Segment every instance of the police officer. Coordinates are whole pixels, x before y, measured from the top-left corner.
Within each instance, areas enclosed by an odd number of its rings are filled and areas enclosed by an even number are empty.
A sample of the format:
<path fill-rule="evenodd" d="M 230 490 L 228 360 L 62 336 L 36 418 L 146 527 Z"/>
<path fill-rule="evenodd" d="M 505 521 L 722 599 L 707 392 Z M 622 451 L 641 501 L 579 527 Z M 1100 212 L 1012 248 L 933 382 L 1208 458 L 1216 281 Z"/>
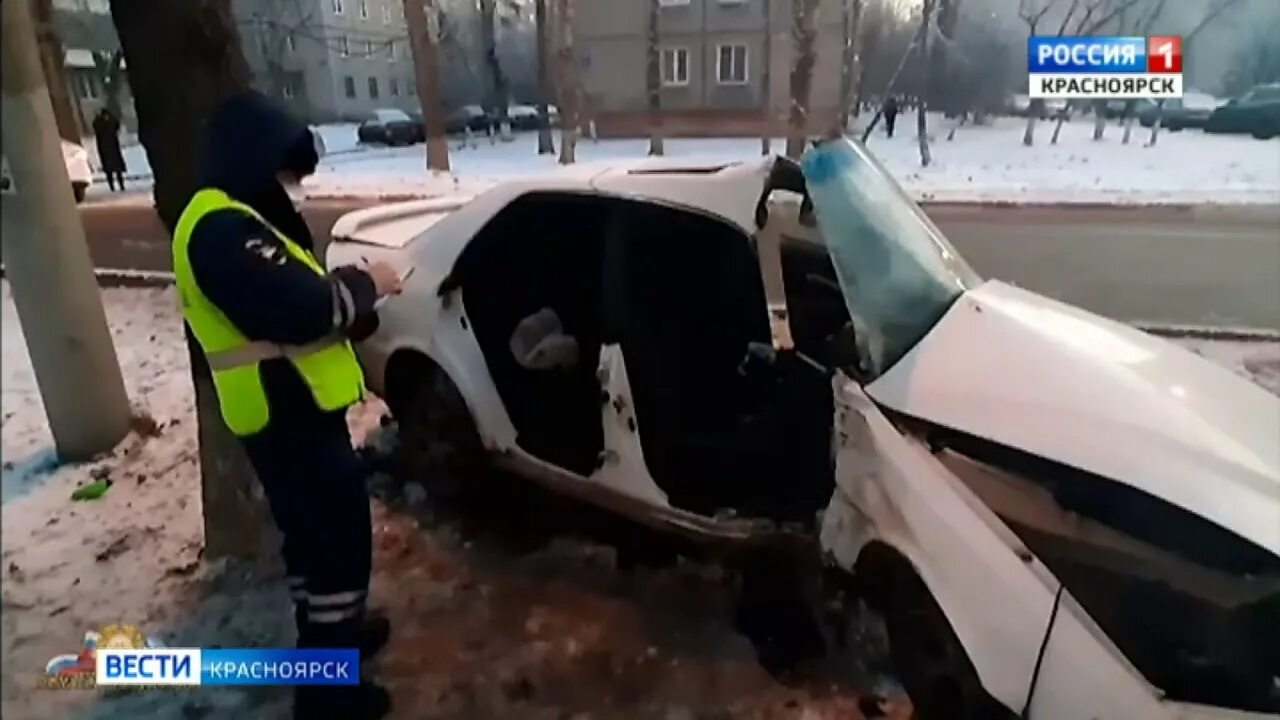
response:
<path fill-rule="evenodd" d="M 184 317 L 210 366 L 223 419 L 242 442 L 265 491 L 274 518 L 283 535 L 283 552 L 295 613 L 299 647 L 360 647 L 362 660 L 380 650 L 391 631 L 387 619 L 367 616 L 365 609 L 371 562 L 371 524 L 362 466 L 353 450 L 345 417 L 346 408 L 361 399 L 365 391 L 362 373 L 350 344 L 376 330 L 375 300 L 400 291 L 397 271 L 382 263 L 367 268 L 341 267 L 327 274 L 313 255 L 311 234 L 286 190 L 314 171 L 319 159 L 311 131 L 255 92 L 228 98 L 212 115 L 207 132 L 204 182 L 181 216 L 173 238 L 173 261 Z M 389 694 L 369 681 L 356 687 L 297 689 L 295 718 L 380 718 L 390 710 Z"/>

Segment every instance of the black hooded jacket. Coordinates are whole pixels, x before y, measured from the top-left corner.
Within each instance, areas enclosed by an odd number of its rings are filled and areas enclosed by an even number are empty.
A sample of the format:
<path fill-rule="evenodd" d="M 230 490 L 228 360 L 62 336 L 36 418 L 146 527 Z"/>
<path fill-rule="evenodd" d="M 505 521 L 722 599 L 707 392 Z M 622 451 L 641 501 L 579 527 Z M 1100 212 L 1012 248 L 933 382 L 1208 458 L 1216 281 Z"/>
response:
<path fill-rule="evenodd" d="M 249 339 L 302 345 L 339 332 L 358 340 L 376 330 L 374 283 L 367 273 L 354 267 L 342 267 L 323 277 L 289 254 L 274 233 L 260 222 L 238 211 L 224 210 L 208 214 L 195 226 L 187 251 L 194 278 L 202 293 Z M 309 175 L 316 161 L 311 131 L 263 96 L 250 92 L 226 100 L 209 120 L 205 146 L 203 186 L 216 188 L 255 209 L 261 216 L 302 248 L 313 251 L 313 242 L 306 225 L 276 176 L 283 168 Z M 320 413 L 307 386 L 289 361 L 280 359 L 265 361 L 260 367 L 271 409 L 272 423 L 317 417 Z"/>

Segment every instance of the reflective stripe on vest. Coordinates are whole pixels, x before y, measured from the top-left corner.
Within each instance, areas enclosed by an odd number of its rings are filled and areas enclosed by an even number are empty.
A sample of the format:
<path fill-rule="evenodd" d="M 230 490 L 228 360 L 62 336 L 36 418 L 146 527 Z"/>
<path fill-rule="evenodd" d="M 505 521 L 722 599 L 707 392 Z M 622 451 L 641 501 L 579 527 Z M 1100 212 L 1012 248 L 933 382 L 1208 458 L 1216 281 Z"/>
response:
<path fill-rule="evenodd" d="M 179 219 L 173 239 L 173 265 L 184 318 L 209 362 L 223 419 L 237 436 L 252 435 L 266 427 L 270 419 L 270 409 L 259 371 L 260 362 L 276 358 L 288 358 L 307 384 L 318 407 L 327 411 L 344 408 L 360 400 L 364 393 L 363 375 L 350 344 L 346 339 L 336 336 L 300 346 L 291 346 L 247 339 L 203 293 L 196 282 L 189 261 L 187 250 L 194 229 L 202 218 L 215 211 L 233 210 L 253 217 L 274 233 L 291 256 L 322 276 L 326 273 L 314 256 L 272 226 L 250 207 L 236 201 L 219 189 L 203 189 L 195 194 Z"/>

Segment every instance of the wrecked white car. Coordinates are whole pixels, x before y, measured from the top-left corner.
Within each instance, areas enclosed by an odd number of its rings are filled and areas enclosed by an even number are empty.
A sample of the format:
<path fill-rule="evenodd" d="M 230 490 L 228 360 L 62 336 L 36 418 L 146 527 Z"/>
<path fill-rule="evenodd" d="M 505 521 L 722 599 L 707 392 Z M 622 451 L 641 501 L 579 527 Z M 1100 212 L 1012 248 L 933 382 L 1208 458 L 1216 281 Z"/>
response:
<path fill-rule="evenodd" d="M 400 204 L 352 213 L 336 223 L 329 265 L 384 259 L 412 269 L 403 293 L 385 303 L 380 330 L 358 349 L 372 388 L 385 398 L 399 422 L 403 446 L 425 479 L 463 471 L 476 453 L 552 489 L 669 533 L 731 544 L 785 531 L 809 536 L 886 618 L 893 659 L 921 718 L 1027 717 L 1047 720 L 1272 717 L 1280 708 L 1280 400 L 1248 381 L 1156 337 L 974 273 L 886 172 L 858 146 L 841 140 L 810 149 L 800 165 L 782 158 L 719 166 L 644 162 L 625 167 L 579 167 L 467 196 Z"/>

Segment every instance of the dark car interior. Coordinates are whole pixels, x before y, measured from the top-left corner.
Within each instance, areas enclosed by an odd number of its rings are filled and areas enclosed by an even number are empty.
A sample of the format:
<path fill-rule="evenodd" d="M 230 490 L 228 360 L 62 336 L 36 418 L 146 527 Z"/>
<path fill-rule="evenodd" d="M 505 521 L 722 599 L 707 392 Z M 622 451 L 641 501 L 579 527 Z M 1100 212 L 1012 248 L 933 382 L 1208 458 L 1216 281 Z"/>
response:
<path fill-rule="evenodd" d="M 602 344 L 619 344 L 626 364 L 645 464 L 674 506 L 709 516 L 728 509 L 737 514 L 812 525 L 816 512 L 828 503 L 834 483 L 830 442 L 833 411 L 829 371 L 818 358 L 830 357 L 830 336 L 848 320 L 825 249 L 806 243 L 784 244 L 783 261 L 797 344 L 796 350 L 773 350 L 759 262 L 750 238 L 738 228 L 701 213 L 647 202 L 563 193 L 532 193 L 515 200 L 480 231 L 463 253 L 449 283 L 459 285 L 477 340 L 525 451 L 584 476 L 594 471 L 603 447 L 603 392 L 595 376 Z M 522 319 L 549 306 L 580 345 L 575 367 L 531 370 L 516 361 L 508 341 Z"/>

